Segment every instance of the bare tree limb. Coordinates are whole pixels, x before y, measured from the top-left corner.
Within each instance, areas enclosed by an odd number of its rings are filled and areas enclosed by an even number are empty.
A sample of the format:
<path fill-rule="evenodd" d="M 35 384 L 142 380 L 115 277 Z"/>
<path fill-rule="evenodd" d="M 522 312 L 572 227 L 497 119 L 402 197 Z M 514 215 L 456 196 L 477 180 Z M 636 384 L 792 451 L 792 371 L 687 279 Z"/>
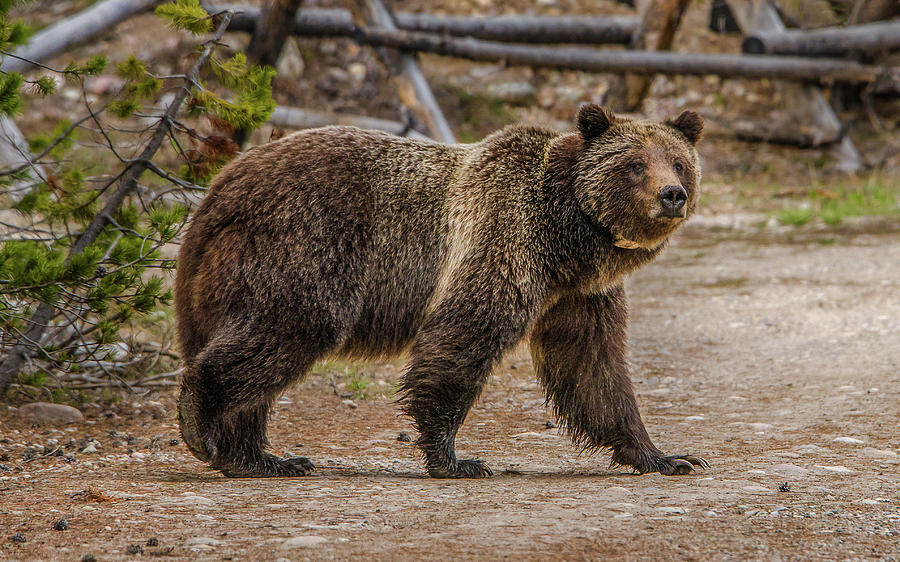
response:
<path fill-rule="evenodd" d="M 294 129 L 302 129 L 319 127 L 331 125 L 348 125 L 366 129 L 380 130 L 399 136 L 406 136 L 420 140 L 431 140 L 413 129 L 406 123 L 363 116 L 321 112 L 291 107 L 278 106 L 269 119 L 269 123 L 279 127 Z"/>
<path fill-rule="evenodd" d="M 18 49 L 15 54 L 20 58 L 8 58 L 3 62 L 2 71 L 24 72 L 34 67 L 29 61 L 43 62 L 69 50 L 75 46 L 86 43 L 107 32 L 112 28 L 123 21 L 151 9 L 163 0 L 104 0 L 73 16 L 50 25 L 32 36 L 29 42 Z"/>
<path fill-rule="evenodd" d="M 402 30 L 426 32 L 504 42 L 541 43 L 623 44 L 628 42 L 640 22 L 635 16 L 552 16 L 506 15 L 486 17 L 440 16 L 424 13 L 395 12 L 394 16 L 397 27 Z M 293 32 L 301 36 L 352 36 L 356 29 L 351 12 L 340 9 L 309 8 L 304 10 L 294 19 Z M 230 9 L 236 12 L 230 31 L 252 31 L 260 14 L 259 7 L 246 5 L 213 5 L 204 3 L 208 11 Z"/>
<path fill-rule="evenodd" d="M 440 107 L 414 55 L 406 53 L 401 55 L 399 64 L 403 78 L 408 81 L 408 85 L 402 83 L 403 79 L 398 80 L 398 93 L 405 104 L 416 110 L 423 118 L 433 138 L 448 143 L 456 143 L 455 136 Z M 381 29 L 389 31 L 396 31 L 397 27 L 392 14 L 381 0 L 358 0 L 366 9 L 369 23 Z M 381 54 L 386 64 L 390 65 L 389 57 Z"/>

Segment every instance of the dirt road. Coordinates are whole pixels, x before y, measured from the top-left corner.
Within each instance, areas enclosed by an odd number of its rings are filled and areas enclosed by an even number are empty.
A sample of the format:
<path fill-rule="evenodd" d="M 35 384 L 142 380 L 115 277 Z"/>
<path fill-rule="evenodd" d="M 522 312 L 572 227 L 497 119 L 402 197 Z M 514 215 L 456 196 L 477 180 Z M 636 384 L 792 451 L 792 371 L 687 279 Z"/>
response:
<path fill-rule="evenodd" d="M 204 469 L 177 440 L 172 395 L 157 403 L 86 409 L 87 422 L 58 429 L 29 429 L 9 411 L 0 412 L 0 454 L 7 471 L 0 471 L 0 558 L 79 560 L 87 553 L 105 561 L 164 555 L 177 559 L 400 559 L 501 558 L 744 559 L 900 559 L 900 224 L 873 233 L 800 230 L 777 234 L 687 228 L 662 258 L 630 279 L 632 364 L 643 417 L 656 444 L 666 452 L 703 454 L 713 468 L 687 477 L 638 476 L 608 468 L 608 456 L 582 456 L 552 427 L 525 348 L 505 359 L 459 435 L 458 451 L 488 461 L 497 476 L 482 481 L 441 481 L 426 478 L 413 443 L 397 440 L 401 433 L 415 434 L 384 392 L 401 371 L 401 363 L 361 367 L 373 379 L 368 398 L 347 403 L 333 392 L 328 375 L 314 377 L 284 396 L 272 421 L 273 449 L 311 457 L 320 468 L 313 477 L 285 480 L 229 480 Z M 65 517 L 68 530 L 53 530 L 54 523 Z"/>

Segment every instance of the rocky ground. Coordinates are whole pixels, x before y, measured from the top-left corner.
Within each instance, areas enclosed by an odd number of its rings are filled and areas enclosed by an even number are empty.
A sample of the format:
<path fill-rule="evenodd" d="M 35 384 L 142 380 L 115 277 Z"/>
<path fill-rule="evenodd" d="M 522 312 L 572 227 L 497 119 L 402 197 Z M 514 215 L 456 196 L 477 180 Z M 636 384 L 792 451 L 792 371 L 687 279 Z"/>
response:
<path fill-rule="evenodd" d="M 0 413 L 0 559 L 121 559 L 157 555 L 178 559 L 516 558 L 731 559 L 900 559 L 900 262 L 900 223 L 892 221 L 835 229 L 722 230 L 705 228 L 702 215 L 693 228 L 688 227 L 659 261 L 630 279 L 632 364 L 643 416 L 656 443 L 667 452 L 702 454 L 713 468 L 686 477 L 638 476 L 608 466 L 608 456 L 581 456 L 553 426 L 524 347 L 505 358 L 461 432 L 457 447 L 463 454 L 488 460 L 497 476 L 476 482 L 427 479 L 409 435 L 415 435 L 408 420 L 398 417 L 389 392 L 403 362 L 328 367 L 282 397 L 271 426 L 274 450 L 311 457 L 320 468 L 312 477 L 280 480 L 230 480 L 208 470 L 181 445 L 173 414 L 174 395 L 108 407 L 84 407 L 84 421 L 58 427 L 33 427 L 10 410 Z M 348 373 L 371 382 L 351 399 L 340 396 Z"/>

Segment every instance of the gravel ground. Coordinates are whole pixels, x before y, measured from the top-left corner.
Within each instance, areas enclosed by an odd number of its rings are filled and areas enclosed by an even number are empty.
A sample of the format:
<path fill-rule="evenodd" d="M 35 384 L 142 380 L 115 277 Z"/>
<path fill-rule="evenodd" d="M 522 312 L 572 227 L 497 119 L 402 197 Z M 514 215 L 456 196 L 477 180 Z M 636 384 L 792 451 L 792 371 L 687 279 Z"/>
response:
<path fill-rule="evenodd" d="M 489 461 L 497 476 L 481 481 L 440 481 L 426 478 L 413 445 L 402 434 L 415 434 L 384 391 L 401 372 L 402 362 L 361 366 L 372 381 L 370 398 L 347 400 L 335 394 L 328 376 L 314 376 L 285 395 L 274 416 L 271 433 L 275 450 L 310 456 L 320 468 L 311 478 L 275 480 L 229 480 L 207 470 L 179 442 L 171 394 L 154 401 L 84 409 L 85 421 L 55 429 L 30 428 L 10 411 L 0 412 L 0 559 L 114 560 L 161 555 L 176 559 L 400 559 L 497 558 L 747 559 L 900 559 L 900 224 L 888 222 L 869 229 L 764 231 L 687 228 L 657 262 L 637 273 L 628 283 L 632 308 L 631 335 L 634 376 L 644 419 L 657 445 L 667 452 L 701 454 L 713 463 L 710 470 L 683 477 L 639 476 L 608 468 L 608 456 L 579 455 L 551 424 L 525 348 L 507 356 L 459 435 L 458 450 Z"/>

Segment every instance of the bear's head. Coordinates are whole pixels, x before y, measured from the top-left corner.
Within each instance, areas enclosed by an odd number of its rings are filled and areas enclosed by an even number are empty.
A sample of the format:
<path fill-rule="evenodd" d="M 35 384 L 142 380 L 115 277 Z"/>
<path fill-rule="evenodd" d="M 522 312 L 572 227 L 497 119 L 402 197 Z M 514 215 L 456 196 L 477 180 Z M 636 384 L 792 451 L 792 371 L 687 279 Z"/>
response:
<path fill-rule="evenodd" d="M 686 111 L 673 120 L 662 122 L 640 121 L 617 117 L 610 111 L 592 103 L 581 108 L 576 121 L 583 145 L 574 167 L 573 185 L 578 204 L 587 216 L 614 235 L 616 245 L 623 248 L 657 248 L 694 210 L 699 196 L 700 166 L 695 146 L 702 134 L 703 120 L 696 112 Z"/>

